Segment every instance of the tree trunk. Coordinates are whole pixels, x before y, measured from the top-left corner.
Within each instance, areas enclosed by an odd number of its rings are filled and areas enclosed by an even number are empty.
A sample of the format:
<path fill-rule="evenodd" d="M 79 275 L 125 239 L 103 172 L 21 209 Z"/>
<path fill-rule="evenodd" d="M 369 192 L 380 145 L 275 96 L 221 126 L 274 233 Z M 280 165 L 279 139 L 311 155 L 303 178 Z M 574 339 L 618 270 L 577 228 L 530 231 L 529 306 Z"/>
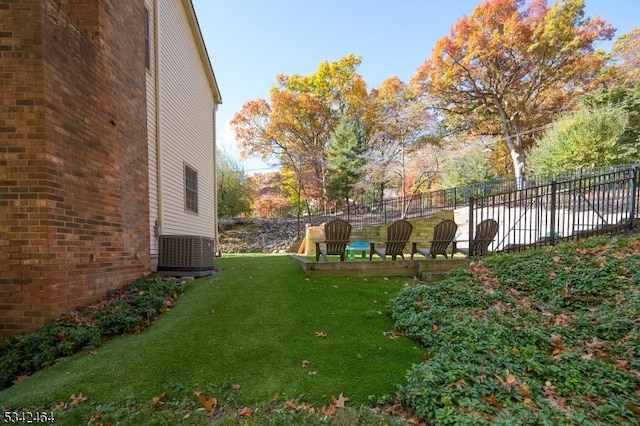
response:
<path fill-rule="evenodd" d="M 506 113 L 498 96 L 494 95 L 493 97 L 495 105 L 499 113 L 501 121 L 503 133 L 509 150 L 514 168 L 514 175 L 516 179 L 516 184 L 518 189 L 522 189 L 524 186 L 524 176 L 526 161 L 526 152 L 524 149 L 522 142 L 522 136 L 519 131 L 517 120 L 512 120 L 508 118 Z"/>

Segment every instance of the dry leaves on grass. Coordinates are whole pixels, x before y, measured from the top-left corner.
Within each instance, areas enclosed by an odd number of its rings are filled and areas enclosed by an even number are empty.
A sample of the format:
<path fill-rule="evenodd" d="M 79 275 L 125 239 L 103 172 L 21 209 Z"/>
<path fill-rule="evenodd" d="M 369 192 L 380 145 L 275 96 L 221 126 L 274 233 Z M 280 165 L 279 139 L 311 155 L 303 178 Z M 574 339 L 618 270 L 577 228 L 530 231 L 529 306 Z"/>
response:
<path fill-rule="evenodd" d="M 383 332 L 383 335 L 388 338 L 392 340 L 397 340 L 401 337 L 407 335 L 404 331 L 396 329 L 387 332 Z"/>
<path fill-rule="evenodd" d="M 349 402 L 349 398 L 345 397 L 344 396 L 341 392 L 337 400 L 333 396 L 332 398 L 332 402 L 335 407 L 340 408 L 345 408 L 345 405 L 348 400 Z"/>
<path fill-rule="evenodd" d="M 168 393 L 164 392 L 163 393 L 157 396 L 152 398 L 152 406 L 156 407 L 161 405 L 165 404 L 165 399 L 167 394 Z"/>
<path fill-rule="evenodd" d="M 247 406 L 244 407 L 238 411 L 238 416 L 241 418 L 248 418 L 253 417 L 253 411 L 251 407 Z"/>
<path fill-rule="evenodd" d="M 284 406 L 294 411 L 315 415 L 324 415 L 330 418 L 333 417 L 338 409 L 345 408 L 346 404 L 350 399 L 346 397 L 341 392 L 338 397 L 332 396 L 330 404 L 325 406 L 317 407 L 307 403 L 302 403 L 298 404 L 293 400 L 289 400 L 285 401 Z"/>
<path fill-rule="evenodd" d="M 205 396 L 201 390 L 193 392 L 197 397 L 198 403 L 202 406 L 204 410 L 209 416 L 213 416 L 217 407 L 218 402 L 216 398 L 210 397 Z"/>
<path fill-rule="evenodd" d="M 18 377 L 12 382 L 15 384 L 21 383 L 30 378 L 30 375 L 26 374 L 23 374 L 23 375 L 16 376 Z"/>
<path fill-rule="evenodd" d="M 74 408 L 80 405 L 84 402 L 88 400 L 88 397 L 81 393 L 76 394 L 74 393 L 69 397 L 69 401 L 67 402 L 60 401 L 54 405 L 53 411 L 64 411 L 69 409 Z"/>

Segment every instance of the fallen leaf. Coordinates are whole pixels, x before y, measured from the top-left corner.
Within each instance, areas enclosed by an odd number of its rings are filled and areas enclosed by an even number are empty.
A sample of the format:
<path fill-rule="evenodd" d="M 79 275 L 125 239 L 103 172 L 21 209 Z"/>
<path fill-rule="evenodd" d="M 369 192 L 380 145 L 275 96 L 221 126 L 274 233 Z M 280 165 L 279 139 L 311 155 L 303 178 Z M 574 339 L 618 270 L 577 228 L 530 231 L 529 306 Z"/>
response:
<path fill-rule="evenodd" d="M 302 363 L 302 368 L 307 368 L 309 365 L 310 364 L 308 360 L 303 360 Z"/>
<path fill-rule="evenodd" d="M 92 415 L 88 422 L 88 425 L 90 425 L 99 421 L 102 416 L 102 414 L 101 412 L 97 412 Z"/>
<path fill-rule="evenodd" d="M 350 399 L 343 396 L 343 392 L 342 394 L 341 392 L 337 400 L 334 399 L 334 405 L 338 408 L 345 408 L 345 403 Z"/>
<path fill-rule="evenodd" d="M 81 393 L 77 394 L 73 394 L 69 397 L 70 401 L 68 405 L 68 408 L 72 408 L 77 406 L 81 404 L 86 401 L 87 401 L 87 397 Z"/>
<path fill-rule="evenodd" d="M 17 377 L 13 382 L 15 384 L 17 384 L 23 382 L 29 378 L 31 376 L 29 375 L 25 374 Z"/>
<path fill-rule="evenodd" d="M 232 388 L 237 391 L 242 387 L 238 384 L 233 384 Z"/>
<path fill-rule="evenodd" d="M 246 406 L 245 405 L 238 413 L 239 417 L 244 418 L 249 418 L 253 416 L 253 411 L 250 407 Z"/>
<path fill-rule="evenodd" d="M 211 416 L 215 413 L 215 411 L 218 402 L 216 398 L 212 397 L 207 398 L 207 397 L 203 395 L 202 391 L 198 390 L 198 391 L 194 392 L 198 398 L 197 397 L 198 402 L 204 409 L 207 414 Z"/>
<path fill-rule="evenodd" d="M 466 387 L 467 383 L 464 379 L 461 379 L 457 381 L 448 386 L 453 387 L 454 387 L 459 390 L 461 390 L 465 385 Z"/>
<path fill-rule="evenodd" d="M 319 409 L 319 413 L 322 414 L 324 414 L 330 418 L 334 416 L 336 411 L 336 406 L 332 405 L 328 405 L 330 406 L 324 406 Z"/>
<path fill-rule="evenodd" d="M 152 405 L 155 406 L 162 405 L 166 402 L 164 400 L 166 397 L 166 391 L 164 392 L 158 396 L 152 398 Z"/>
<path fill-rule="evenodd" d="M 606 343 L 606 342 L 601 340 L 594 336 L 591 341 L 591 342 L 586 343 L 586 346 L 592 349 L 601 349 Z"/>
<path fill-rule="evenodd" d="M 296 410 L 297 408 L 297 406 L 293 400 L 287 400 L 285 403 L 286 406 L 291 409 Z"/>
<path fill-rule="evenodd" d="M 68 404 L 60 401 L 61 402 L 57 402 L 53 407 L 53 411 L 59 412 L 60 411 L 64 411 L 68 408 Z"/>
<path fill-rule="evenodd" d="M 484 402 L 489 405 L 496 408 L 502 409 L 506 407 L 506 405 L 497 401 L 495 396 L 496 395 L 492 394 L 491 395 L 482 397 L 483 402 Z"/>
<path fill-rule="evenodd" d="M 637 415 L 640 415 L 640 406 L 637 405 L 632 403 L 627 403 L 626 407 L 631 411 Z"/>
<path fill-rule="evenodd" d="M 495 376 L 500 382 L 502 386 L 506 391 L 510 392 L 513 386 L 517 384 L 517 380 L 516 376 L 510 373 L 509 372 L 504 380 L 500 377 L 501 376 L 495 375 Z"/>
<path fill-rule="evenodd" d="M 531 391 L 529 385 L 525 382 L 519 384 L 516 388 L 517 393 L 523 397 L 528 399 L 531 395 Z"/>
<path fill-rule="evenodd" d="M 86 353 L 87 356 L 94 356 L 98 354 L 98 351 L 96 350 L 91 350 Z"/>
<path fill-rule="evenodd" d="M 396 340 L 405 335 L 405 333 L 396 329 L 395 329 L 388 332 L 383 332 L 383 335 L 391 339 L 392 340 Z"/>
<path fill-rule="evenodd" d="M 307 374 L 310 376 L 315 377 L 317 375 L 317 371 L 311 371 Z"/>
<path fill-rule="evenodd" d="M 327 336 L 328 335 L 324 332 L 322 331 L 318 331 L 315 333 L 316 337 L 322 338 L 326 338 Z"/>
<path fill-rule="evenodd" d="M 617 359 L 619 360 L 615 360 L 614 364 L 616 368 L 623 370 L 626 370 L 629 366 L 629 362 L 626 360 L 621 360 Z"/>

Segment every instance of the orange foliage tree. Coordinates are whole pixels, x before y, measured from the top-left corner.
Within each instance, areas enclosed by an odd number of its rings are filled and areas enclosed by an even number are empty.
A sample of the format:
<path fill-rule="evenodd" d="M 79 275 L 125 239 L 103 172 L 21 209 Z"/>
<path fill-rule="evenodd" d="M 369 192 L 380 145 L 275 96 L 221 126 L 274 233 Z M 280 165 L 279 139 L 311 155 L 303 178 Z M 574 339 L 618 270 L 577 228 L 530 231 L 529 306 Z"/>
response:
<path fill-rule="evenodd" d="M 532 142 L 530 131 L 548 124 L 556 114 L 573 108 L 578 95 L 589 91 L 605 61 L 604 52 L 594 50 L 593 45 L 597 40 L 611 39 L 614 31 L 610 24 L 597 17 L 589 19 L 584 17 L 584 0 L 560 0 L 548 8 L 546 0 L 534 0 L 527 4 L 522 0 L 484 0 L 471 14 L 460 19 L 452 28 L 449 35 L 438 41 L 431 56 L 419 69 L 412 81 L 421 91 L 435 101 L 443 113 L 447 126 L 456 131 L 466 131 L 480 135 L 502 136 L 508 148 L 516 178 L 522 178 L 526 163 L 526 146 Z"/>
<path fill-rule="evenodd" d="M 638 27 L 618 38 L 614 44 L 612 50 L 612 56 L 617 76 L 616 81 L 625 86 L 633 87 L 640 84 L 640 27 Z"/>
<path fill-rule="evenodd" d="M 383 81 L 379 88 L 372 90 L 367 115 L 370 129 L 368 143 L 368 162 L 364 168 L 369 186 L 374 184 L 382 198 L 386 188 L 394 188 L 398 196 L 405 197 L 421 189 L 429 181 L 437 167 L 433 157 L 427 158 L 425 150 L 421 150 L 434 132 L 435 119 L 426 100 L 418 98 L 415 92 L 397 77 L 392 77 Z"/>
<path fill-rule="evenodd" d="M 300 204 L 302 198 L 319 207 L 326 201 L 326 172 L 327 148 L 332 132 L 341 116 L 354 115 L 366 104 L 366 85 L 356 70 L 362 59 L 353 55 L 349 55 L 337 61 L 321 63 L 316 72 L 307 76 L 294 75 L 288 76 L 280 75 L 276 76 L 276 84 L 271 90 L 269 103 L 263 99 L 252 100 L 244 104 L 241 110 L 236 113 L 231 124 L 240 147 L 241 157 L 257 156 L 266 161 L 281 165 L 283 176 L 287 176 L 287 186 L 292 189 Z"/>
<path fill-rule="evenodd" d="M 288 213 L 290 205 L 287 195 L 283 190 L 282 175 L 278 172 L 270 172 L 268 173 L 251 175 L 251 180 L 254 194 L 252 206 L 256 215 L 262 217 L 276 216 L 277 217 Z"/>

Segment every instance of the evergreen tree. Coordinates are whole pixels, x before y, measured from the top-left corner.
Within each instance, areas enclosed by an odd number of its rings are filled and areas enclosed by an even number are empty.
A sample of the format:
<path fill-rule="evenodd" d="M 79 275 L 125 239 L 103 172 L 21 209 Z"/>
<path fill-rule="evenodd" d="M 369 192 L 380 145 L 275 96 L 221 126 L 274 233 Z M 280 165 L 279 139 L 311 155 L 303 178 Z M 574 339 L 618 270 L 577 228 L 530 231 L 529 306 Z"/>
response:
<path fill-rule="evenodd" d="M 338 200 L 342 199 L 346 200 L 355 198 L 354 188 L 362 176 L 362 167 L 364 163 L 363 155 L 362 138 L 360 133 L 354 124 L 348 118 L 342 118 L 331 135 L 331 140 L 327 150 L 328 160 L 327 198 L 330 200 Z"/>

